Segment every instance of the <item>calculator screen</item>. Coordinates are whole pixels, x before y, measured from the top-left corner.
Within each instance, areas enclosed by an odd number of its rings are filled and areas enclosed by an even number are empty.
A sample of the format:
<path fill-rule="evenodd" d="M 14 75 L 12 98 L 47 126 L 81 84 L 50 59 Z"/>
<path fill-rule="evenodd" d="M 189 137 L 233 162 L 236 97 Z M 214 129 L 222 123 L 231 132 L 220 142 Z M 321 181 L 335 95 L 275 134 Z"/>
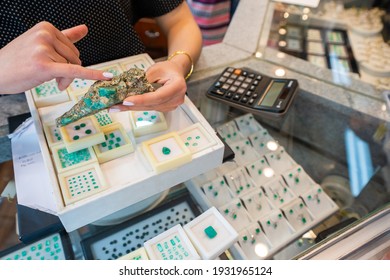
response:
<path fill-rule="evenodd" d="M 265 97 L 261 100 L 260 101 L 258 105 L 270 107 L 272 107 L 279 95 L 283 88 L 286 83 L 284 82 L 274 81 L 270 87 L 269 87 L 267 93 L 266 91 Z"/>

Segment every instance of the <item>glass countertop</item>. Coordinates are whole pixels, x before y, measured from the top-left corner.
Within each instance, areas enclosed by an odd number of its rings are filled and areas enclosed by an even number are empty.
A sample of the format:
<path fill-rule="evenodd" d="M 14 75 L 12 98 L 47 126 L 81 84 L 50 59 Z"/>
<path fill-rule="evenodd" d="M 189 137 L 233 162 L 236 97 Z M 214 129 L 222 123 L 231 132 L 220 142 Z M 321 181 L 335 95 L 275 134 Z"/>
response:
<path fill-rule="evenodd" d="M 309 62 L 323 69 L 330 69 L 329 75 L 319 77 L 306 68 L 296 64 L 288 66 L 309 76 L 314 74 L 315 78 L 323 79 L 338 85 L 345 86 L 363 94 L 367 94 L 366 89 L 353 87 L 351 79 L 356 79 L 372 85 L 376 90 L 381 91 L 390 89 L 390 58 L 389 33 L 389 19 L 385 4 L 379 4 L 373 5 L 372 1 L 321 1 L 317 7 L 307 7 L 270 1 L 259 46 L 259 52 L 264 60 L 275 61 L 275 52 L 268 53 L 263 49 L 270 48 Z"/>

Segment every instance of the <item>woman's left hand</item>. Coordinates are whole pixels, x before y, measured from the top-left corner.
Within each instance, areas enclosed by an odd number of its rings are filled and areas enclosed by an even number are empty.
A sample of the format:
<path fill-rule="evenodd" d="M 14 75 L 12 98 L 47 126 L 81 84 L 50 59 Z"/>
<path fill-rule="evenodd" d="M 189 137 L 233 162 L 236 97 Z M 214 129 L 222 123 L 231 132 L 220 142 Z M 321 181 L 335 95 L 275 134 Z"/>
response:
<path fill-rule="evenodd" d="M 162 61 L 164 62 L 159 62 L 153 65 L 147 70 L 146 75 L 149 82 L 163 85 L 154 92 L 147 93 L 140 95 L 132 96 L 125 99 L 122 105 L 116 105 L 109 108 L 113 111 L 125 111 L 129 110 L 136 111 L 151 111 L 153 110 L 162 112 L 166 112 L 174 110 L 183 103 L 187 88 L 186 83 L 179 66 L 171 61 Z"/>

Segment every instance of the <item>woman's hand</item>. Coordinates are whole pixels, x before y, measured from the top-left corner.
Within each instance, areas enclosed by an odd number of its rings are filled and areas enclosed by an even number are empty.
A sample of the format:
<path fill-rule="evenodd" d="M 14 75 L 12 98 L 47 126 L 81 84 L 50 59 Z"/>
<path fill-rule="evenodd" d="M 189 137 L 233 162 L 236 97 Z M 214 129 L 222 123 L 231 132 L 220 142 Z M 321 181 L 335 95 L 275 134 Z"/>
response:
<path fill-rule="evenodd" d="M 124 111 L 128 110 L 141 111 L 149 111 L 154 110 L 162 112 L 167 112 L 175 109 L 184 102 L 184 99 L 187 87 L 182 71 L 178 65 L 171 61 L 162 61 L 164 62 L 159 62 L 153 65 L 147 70 L 146 75 L 149 82 L 162 84 L 163 85 L 154 92 L 129 97 L 124 100 L 123 105 L 116 105 L 110 108 L 114 111 Z"/>
<path fill-rule="evenodd" d="M 22 92 L 52 79 L 56 79 L 60 90 L 64 90 L 71 83 L 74 78 L 80 78 L 94 80 L 106 80 L 112 78 L 112 74 L 97 70 L 88 69 L 81 66 L 81 62 L 79 58 L 80 54 L 77 48 L 73 44 L 87 35 L 89 29 L 84 25 L 80 25 L 66 30 L 60 31 L 51 24 L 47 22 L 41 22 L 36 25 L 12 41 L 0 50 L 0 94 L 17 93 Z"/>

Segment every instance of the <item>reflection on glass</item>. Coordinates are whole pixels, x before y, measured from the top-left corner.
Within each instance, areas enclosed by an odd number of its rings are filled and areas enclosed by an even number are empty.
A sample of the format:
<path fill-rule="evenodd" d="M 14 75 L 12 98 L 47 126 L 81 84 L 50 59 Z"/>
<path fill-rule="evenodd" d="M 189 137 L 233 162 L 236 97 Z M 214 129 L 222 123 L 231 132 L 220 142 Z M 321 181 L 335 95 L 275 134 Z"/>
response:
<path fill-rule="evenodd" d="M 263 172 L 265 177 L 269 178 L 273 176 L 274 174 L 274 170 L 271 168 L 267 167 L 265 168 L 264 168 Z"/>
<path fill-rule="evenodd" d="M 268 253 L 268 249 L 266 245 L 262 243 L 259 243 L 255 245 L 255 251 L 256 255 L 257 255 L 262 258 L 266 257 Z"/>
<path fill-rule="evenodd" d="M 284 69 L 280 68 L 279 68 L 275 70 L 275 75 L 279 77 L 282 77 L 286 75 L 284 74 L 286 74 Z"/>

